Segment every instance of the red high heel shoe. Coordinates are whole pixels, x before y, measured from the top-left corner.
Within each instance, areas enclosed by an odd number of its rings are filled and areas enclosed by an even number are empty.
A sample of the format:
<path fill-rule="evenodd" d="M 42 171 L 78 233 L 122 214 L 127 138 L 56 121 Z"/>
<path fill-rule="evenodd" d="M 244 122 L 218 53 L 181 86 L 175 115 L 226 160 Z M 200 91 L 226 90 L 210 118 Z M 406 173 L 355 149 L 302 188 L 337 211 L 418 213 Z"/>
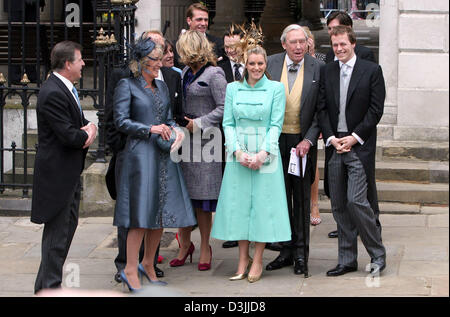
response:
<path fill-rule="evenodd" d="M 195 248 L 192 242 L 191 243 L 191 244 L 186 255 L 185 255 L 183 259 L 180 259 L 182 260 L 176 258 L 170 261 L 170 266 L 173 267 L 183 266 L 188 256 L 190 256 L 190 263 L 192 263 L 192 255 L 195 249 Z"/>
<path fill-rule="evenodd" d="M 199 263 L 198 266 L 198 270 L 201 271 L 205 271 L 210 270 L 211 266 L 212 258 L 212 250 L 211 246 L 209 246 L 210 250 L 211 258 L 210 257 L 210 262 L 208 263 Z"/>

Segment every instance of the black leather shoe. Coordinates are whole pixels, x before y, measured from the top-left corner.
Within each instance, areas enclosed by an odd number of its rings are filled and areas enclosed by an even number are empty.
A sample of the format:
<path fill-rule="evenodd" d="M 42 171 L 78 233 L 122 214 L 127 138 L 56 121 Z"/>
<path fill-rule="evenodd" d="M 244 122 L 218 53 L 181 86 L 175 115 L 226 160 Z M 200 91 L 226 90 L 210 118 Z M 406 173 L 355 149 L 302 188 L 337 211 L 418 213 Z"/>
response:
<path fill-rule="evenodd" d="M 120 272 L 117 272 L 114 277 L 114 280 L 118 283 L 122 283 L 122 279 L 120 275 Z"/>
<path fill-rule="evenodd" d="M 281 251 L 282 249 L 282 247 L 280 243 L 276 242 L 274 243 L 266 243 L 265 248 L 273 251 Z"/>
<path fill-rule="evenodd" d="M 354 267 L 346 266 L 338 264 L 334 269 L 330 270 L 326 273 L 328 277 L 329 276 L 338 276 L 343 275 L 347 273 L 357 271 L 357 267 Z"/>
<path fill-rule="evenodd" d="M 237 247 L 238 245 L 238 241 L 225 241 L 222 245 L 223 248 L 230 248 Z"/>
<path fill-rule="evenodd" d="M 164 277 L 164 272 L 155 265 L 154 267 L 155 271 L 157 277 L 160 278 Z"/>
<path fill-rule="evenodd" d="M 298 259 L 294 259 L 294 274 L 299 275 L 303 274 L 307 274 L 308 273 L 307 264 L 304 260 L 305 259 L 300 258 Z"/>
<path fill-rule="evenodd" d="M 335 231 L 331 231 L 328 235 L 329 238 L 338 238 L 338 232 L 336 229 Z"/>
<path fill-rule="evenodd" d="M 370 274 L 374 276 L 378 276 L 386 267 L 386 262 L 385 257 L 379 257 L 381 258 L 371 259 L 371 269 Z"/>
<path fill-rule="evenodd" d="M 284 258 L 285 257 L 278 256 L 275 260 L 271 262 L 266 266 L 266 270 L 268 270 L 268 271 L 280 269 L 284 267 L 293 265 L 293 260 Z"/>

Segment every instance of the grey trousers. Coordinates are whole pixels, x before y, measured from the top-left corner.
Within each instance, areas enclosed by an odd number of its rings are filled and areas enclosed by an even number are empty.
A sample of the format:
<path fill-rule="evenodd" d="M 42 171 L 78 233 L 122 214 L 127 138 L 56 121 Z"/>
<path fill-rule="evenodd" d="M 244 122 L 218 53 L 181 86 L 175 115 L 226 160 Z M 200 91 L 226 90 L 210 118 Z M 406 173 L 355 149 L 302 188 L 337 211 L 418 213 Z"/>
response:
<path fill-rule="evenodd" d="M 36 293 L 42 289 L 57 288 L 61 287 L 63 272 L 63 266 L 68 254 L 70 246 L 78 224 L 79 206 L 81 195 L 81 185 L 79 181 L 73 191 L 73 195 L 66 207 L 53 219 L 44 225 L 41 250 L 41 261 L 35 284 L 34 292 Z"/>
<path fill-rule="evenodd" d="M 357 267 L 357 239 L 358 233 L 368 253 L 372 259 L 380 257 L 385 257 L 386 251 L 381 240 L 381 231 L 377 224 L 377 219 L 371 207 L 367 198 L 367 184 L 366 175 L 362 164 L 353 148 L 350 152 L 342 154 L 334 152 L 328 163 L 328 178 L 332 210 L 334 218 L 338 226 L 338 243 L 339 253 L 338 263 L 346 266 Z"/>

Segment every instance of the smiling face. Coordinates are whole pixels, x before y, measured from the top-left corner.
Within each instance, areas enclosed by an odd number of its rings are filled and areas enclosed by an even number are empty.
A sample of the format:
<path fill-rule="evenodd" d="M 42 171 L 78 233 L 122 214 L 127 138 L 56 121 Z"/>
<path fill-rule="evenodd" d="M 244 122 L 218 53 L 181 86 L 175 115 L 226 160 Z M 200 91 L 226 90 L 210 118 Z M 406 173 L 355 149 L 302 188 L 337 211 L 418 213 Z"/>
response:
<path fill-rule="evenodd" d="M 354 55 L 355 44 L 351 44 L 347 33 L 343 34 L 339 34 L 331 36 L 332 47 L 335 55 L 342 63 L 347 63 Z"/>
<path fill-rule="evenodd" d="M 249 55 L 247 60 L 246 67 L 248 74 L 248 82 L 251 83 L 255 83 L 260 80 L 263 76 L 266 70 L 267 66 L 264 56 L 265 55 L 259 54 L 252 54 L 250 55 Z"/>
<path fill-rule="evenodd" d="M 74 60 L 73 62 L 67 61 L 65 66 L 67 71 L 68 78 L 71 82 L 78 81 L 82 76 L 82 69 L 85 64 L 82 58 L 81 52 L 79 50 L 75 50 L 74 56 Z"/>
<path fill-rule="evenodd" d="M 225 36 L 224 39 L 224 47 L 226 54 L 230 60 L 237 62 L 239 56 L 241 52 L 240 48 L 237 47 L 237 43 L 238 44 L 240 40 L 240 36 L 238 35 L 235 35 L 231 36 Z"/>
<path fill-rule="evenodd" d="M 302 29 L 296 29 L 298 30 L 293 30 L 287 33 L 285 42 L 282 45 L 289 57 L 294 63 L 298 64 L 303 60 L 304 56 L 307 51 L 307 42 L 305 34 Z"/>
<path fill-rule="evenodd" d="M 162 63 L 163 55 L 160 49 L 155 49 L 148 55 L 147 56 L 146 61 L 144 65 L 144 71 L 143 71 L 150 80 L 152 80 L 158 77 L 160 68 L 163 66 Z"/>
<path fill-rule="evenodd" d="M 174 54 L 172 46 L 169 43 L 168 45 L 165 54 L 164 54 L 162 63 L 164 67 L 168 67 L 170 68 L 174 66 Z"/>
<path fill-rule="evenodd" d="M 203 11 L 201 10 L 195 9 L 193 10 L 192 19 L 191 17 L 187 17 L 187 23 L 189 26 L 190 30 L 197 31 L 204 33 L 207 31 L 209 22 L 209 17 L 208 12 Z"/>

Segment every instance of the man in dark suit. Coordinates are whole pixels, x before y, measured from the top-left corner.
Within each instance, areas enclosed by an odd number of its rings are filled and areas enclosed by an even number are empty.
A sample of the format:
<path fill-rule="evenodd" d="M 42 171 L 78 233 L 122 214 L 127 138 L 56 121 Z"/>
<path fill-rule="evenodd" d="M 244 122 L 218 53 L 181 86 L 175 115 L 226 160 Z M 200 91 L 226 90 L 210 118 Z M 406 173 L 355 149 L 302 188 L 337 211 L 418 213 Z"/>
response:
<path fill-rule="evenodd" d="M 353 29 L 353 23 L 352 19 L 346 12 L 342 11 L 336 11 L 331 14 L 327 19 L 327 27 L 328 33 L 330 36 L 334 27 L 341 25 L 347 26 Z M 359 58 L 377 63 L 375 57 L 372 51 L 368 48 L 357 43 L 354 50 L 356 56 Z M 333 62 L 337 59 L 332 48 L 326 53 L 326 64 Z M 338 231 L 336 230 L 332 231 L 328 234 L 329 238 L 338 238 Z M 377 218 L 378 220 L 378 213 Z"/>
<path fill-rule="evenodd" d="M 221 67 L 224 71 L 227 82 L 228 83 L 241 80 L 245 66 L 243 60 L 243 55 L 238 44 L 242 36 L 242 32 L 237 29 L 226 32 L 223 39 L 224 43 L 225 56 L 222 60 L 218 62 L 217 66 Z M 222 245 L 223 248 L 230 248 L 238 246 L 238 241 L 225 241 Z M 222 154 L 223 168 L 225 168 L 225 151 L 223 148 Z M 222 144 L 226 143 L 225 142 L 224 133 L 222 133 L 223 140 Z"/>
<path fill-rule="evenodd" d="M 72 83 L 81 79 L 81 73 L 84 63 L 81 54 L 82 47 L 75 42 L 65 41 L 57 44 L 51 52 L 51 65 L 54 72 L 42 86 L 39 93 L 36 110 L 38 127 L 38 148 L 35 161 L 32 202 L 31 222 L 44 225 L 42 241 L 42 253 L 41 262 L 35 284 L 35 293 L 43 289 L 60 287 L 62 282 L 63 268 L 78 222 L 78 213 L 81 189 L 80 176 L 84 168 L 84 163 L 88 148 L 96 140 L 97 126 L 84 118 L 77 91 Z"/>
<path fill-rule="evenodd" d="M 318 95 L 321 62 L 307 54 L 307 34 L 301 26 L 294 24 L 285 29 L 281 38 L 282 45 L 286 52 L 269 56 L 267 69 L 273 80 L 281 81 L 286 87 L 286 109 L 283 127 L 279 140 L 279 144 L 283 166 L 288 206 L 292 235 L 291 241 L 281 243 L 282 247 L 280 254 L 277 258 L 266 266 L 266 270 L 274 270 L 294 264 L 294 273 L 308 275 L 308 267 L 310 224 L 310 208 L 311 186 L 315 177 L 317 149 L 317 142 L 320 131 L 316 116 L 316 103 Z M 305 175 L 295 176 L 288 173 L 288 169 L 292 148 L 296 149 L 297 155 L 302 158 L 307 154 L 307 159 Z"/>
<path fill-rule="evenodd" d="M 107 187 L 112 199 L 116 199 L 116 181 L 121 164 L 121 152 L 124 148 L 126 141 L 126 135 L 118 131 L 114 124 L 113 115 L 114 91 L 117 84 L 122 78 L 130 77 L 132 75 L 127 65 L 126 67 L 114 69 L 110 78 L 106 95 L 105 113 L 106 121 L 106 141 L 113 153 L 106 176 L 106 181 Z M 178 72 L 166 67 L 161 67 L 160 72 L 159 79 L 164 81 L 168 87 L 171 101 L 172 111 L 176 119 L 182 117 L 181 110 L 181 77 Z M 119 272 L 126 266 L 126 241 L 128 232 L 128 228 L 122 228 L 118 227 L 118 254 L 115 260 L 117 271 L 114 278 L 119 284 L 121 280 Z M 164 46 L 164 39 L 160 31 L 153 30 L 146 32 L 146 36 L 151 38 L 157 44 Z M 157 277 L 163 277 L 165 273 L 156 266 L 159 253 L 159 246 L 155 258 L 155 270 Z M 143 254 L 143 247 L 141 247 L 140 257 L 142 260 Z"/>
<path fill-rule="evenodd" d="M 327 272 L 327 276 L 336 276 L 357 270 L 357 236 L 359 235 L 372 260 L 372 274 L 379 274 L 386 266 L 386 251 L 381 240 L 381 226 L 377 226 L 376 210 L 378 210 L 378 204 L 375 177 L 375 157 L 377 132 L 376 127 L 383 114 L 385 95 L 385 85 L 381 67 L 375 63 L 357 57 L 354 51 L 356 44 L 356 36 L 349 26 L 336 26 L 331 33 L 331 40 L 333 49 L 338 61 L 327 64 L 321 69 L 320 93 L 318 107 L 318 115 L 323 136 L 326 141 L 325 174 L 325 191 L 330 198 L 334 218 L 338 225 L 339 253 L 338 266 Z"/>
<path fill-rule="evenodd" d="M 209 11 L 207 7 L 200 3 L 195 3 L 188 7 L 186 14 L 186 21 L 189 27 L 189 30 L 202 32 L 207 37 L 208 41 L 214 45 L 214 50 L 219 62 L 225 56 L 224 45 L 223 40 L 207 33 L 209 22 Z M 183 70 L 184 65 L 180 63 L 178 54 L 176 50 L 176 44 L 174 49 L 175 59 L 175 66 Z"/>

